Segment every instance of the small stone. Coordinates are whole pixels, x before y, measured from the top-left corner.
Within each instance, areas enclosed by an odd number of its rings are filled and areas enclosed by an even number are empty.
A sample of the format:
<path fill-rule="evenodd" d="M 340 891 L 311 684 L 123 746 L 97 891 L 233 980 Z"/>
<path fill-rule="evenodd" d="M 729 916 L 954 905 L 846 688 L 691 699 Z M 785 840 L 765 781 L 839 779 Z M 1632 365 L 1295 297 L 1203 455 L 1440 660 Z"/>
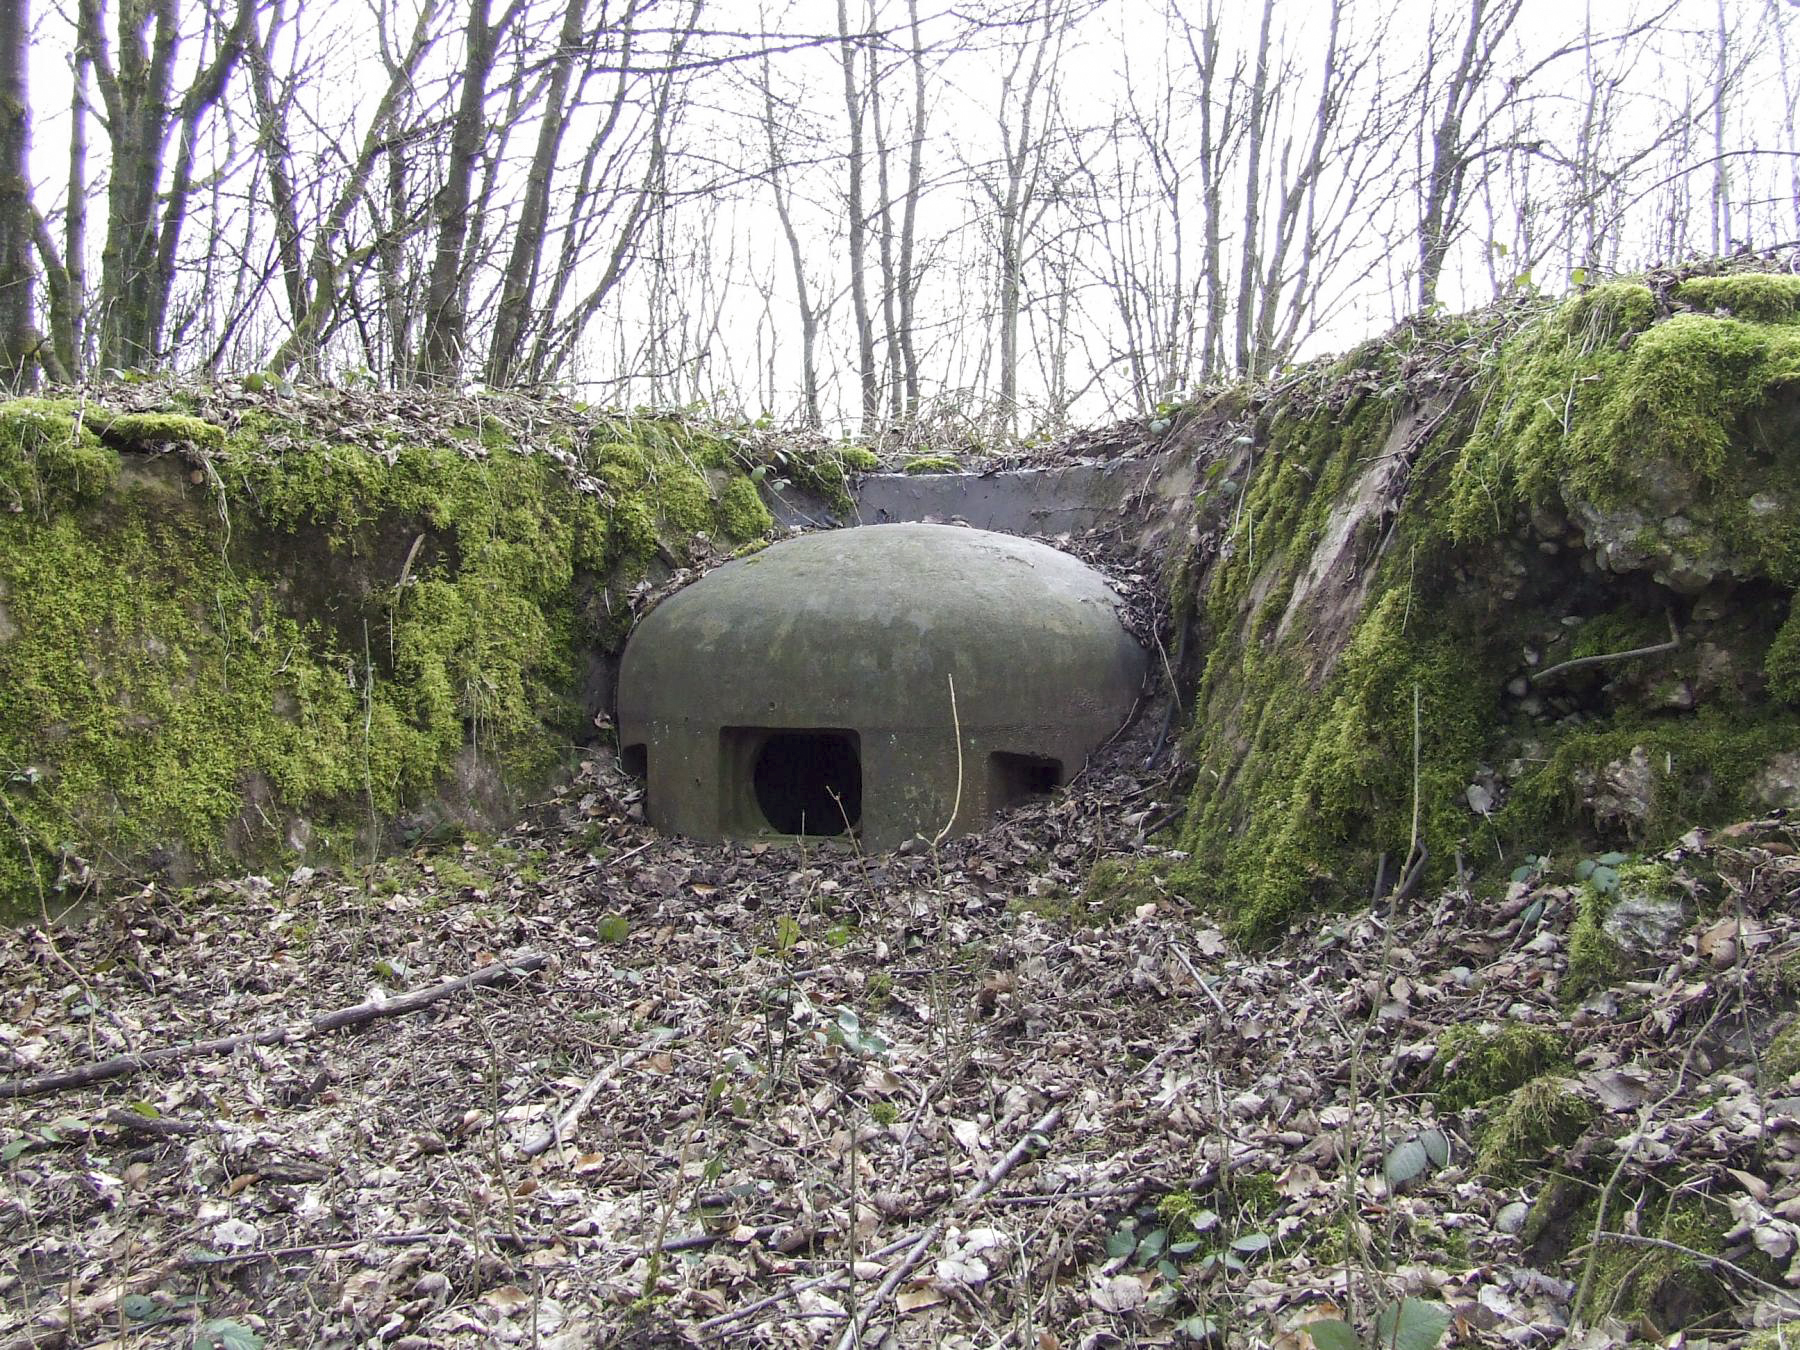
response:
<path fill-rule="evenodd" d="M 1729 602 L 1729 591 L 1714 590 L 1696 599 L 1691 611 L 1691 619 L 1695 622 L 1711 622 L 1723 617 L 1727 610 Z"/>
<path fill-rule="evenodd" d="M 1519 708 L 1524 715 L 1535 718 L 1543 716 L 1545 710 L 1545 704 L 1543 699 L 1534 693 L 1521 700 Z"/>
<path fill-rule="evenodd" d="M 1652 572 L 1653 579 L 1684 596 L 1697 595 L 1714 582 L 1720 572 L 1720 564 L 1715 560 L 1697 558 L 1678 552 L 1671 552 L 1666 563 Z"/>
<path fill-rule="evenodd" d="M 1647 748 L 1636 745 L 1625 759 L 1613 761 L 1598 773 L 1577 773 L 1576 779 L 1596 823 L 1602 827 L 1623 826 L 1627 832 L 1635 834 L 1640 832 L 1650 813 L 1654 781 Z"/>
<path fill-rule="evenodd" d="M 1522 650 L 1522 658 L 1527 667 L 1535 667 L 1541 662 L 1541 653 L 1535 648 L 1528 646 Z"/>
<path fill-rule="evenodd" d="M 1570 527 L 1567 518 L 1560 513 L 1540 506 L 1532 508 L 1529 514 L 1529 521 L 1534 532 L 1542 538 L 1548 540 L 1558 540 L 1568 533 Z"/>
<path fill-rule="evenodd" d="M 1749 499 L 1748 506 L 1750 513 L 1755 516 L 1762 517 L 1777 513 L 1781 508 L 1781 502 L 1773 493 L 1762 492 L 1754 495 Z"/>
<path fill-rule="evenodd" d="M 1612 908 L 1602 923 L 1603 931 L 1623 948 L 1649 958 L 1667 955 L 1675 939 L 1687 925 L 1689 916 L 1684 897 L 1679 894 L 1653 894 L 1642 891 L 1622 897 Z"/>
<path fill-rule="evenodd" d="M 1728 687 L 1735 683 L 1736 674 L 1732 656 L 1727 650 L 1713 643 L 1701 643 L 1697 649 L 1697 678 L 1701 689 L 1720 689 Z"/>
<path fill-rule="evenodd" d="M 1789 751 L 1775 756 L 1764 768 L 1754 781 L 1751 790 L 1752 799 L 1767 808 L 1800 809 L 1800 752 Z"/>
<path fill-rule="evenodd" d="M 1530 691 L 1530 683 L 1526 676 L 1518 675 L 1509 680 L 1506 688 L 1507 694 L 1516 699 L 1524 699 Z"/>
<path fill-rule="evenodd" d="M 1479 783 L 1468 785 L 1465 791 L 1465 797 L 1471 810 L 1477 814 L 1485 817 L 1491 812 L 1495 803 L 1493 795 L 1488 789 Z"/>
<path fill-rule="evenodd" d="M 1682 680 L 1667 688 L 1662 693 L 1661 702 L 1664 707 L 1687 712 L 1695 707 L 1697 701 L 1693 687 L 1688 681 Z"/>
<path fill-rule="evenodd" d="M 1524 1202 L 1516 1201 L 1503 1206 L 1497 1214 L 1495 1220 L 1495 1227 L 1503 1233 L 1515 1235 L 1522 1231 L 1530 1212 L 1530 1206 Z"/>

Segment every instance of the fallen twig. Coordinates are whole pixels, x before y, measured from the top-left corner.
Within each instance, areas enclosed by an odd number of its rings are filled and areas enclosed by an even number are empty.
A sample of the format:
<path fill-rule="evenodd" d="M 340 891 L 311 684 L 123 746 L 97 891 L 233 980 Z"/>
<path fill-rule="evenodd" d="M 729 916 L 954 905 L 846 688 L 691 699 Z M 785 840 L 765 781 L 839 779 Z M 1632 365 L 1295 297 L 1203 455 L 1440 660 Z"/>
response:
<path fill-rule="evenodd" d="M 1222 1016 L 1229 1022 L 1231 1015 L 1216 991 L 1201 975 L 1179 945 L 1171 943 L 1169 948 L 1188 972 L 1200 990 L 1205 993 Z"/>
<path fill-rule="evenodd" d="M 901 1260 L 888 1274 L 869 1301 L 863 1305 L 838 1338 L 835 1350 L 845 1350 L 854 1345 L 859 1345 L 871 1319 L 905 1279 L 921 1262 L 948 1222 L 947 1214 L 934 1222 L 912 1245 Z M 1063 1114 L 1063 1107 L 1059 1106 L 1050 1110 L 1029 1128 L 1002 1159 L 991 1168 L 985 1177 L 955 1202 L 953 1208 L 964 1208 L 976 1202 L 997 1186 L 1027 1153 L 1035 1136 L 1055 1128 Z"/>
<path fill-rule="evenodd" d="M 570 1137 L 598 1094 L 613 1078 L 667 1042 L 669 1036 L 661 1035 L 627 1053 L 618 1060 L 595 1072 L 582 1087 L 575 1099 L 551 1124 L 539 1126 L 526 1136 L 519 1146 L 524 1157 L 535 1157 Z"/>
<path fill-rule="evenodd" d="M 855 1343 L 860 1338 L 869 1318 L 918 1264 L 933 1241 L 941 1234 L 946 1221 L 942 1217 L 922 1234 L 905 1236 L 863 1256 L 864 1261 L 881 1259 L 906 1249 L 906 1255 L 840 1339 L 839 1346 Z M 712 1332 L 745 1320 L 804 1291 L 825 1286 L 835 1287 L 847 1278 L 843 1271 L 836 1271 L 797 1282 L 743 1306 L 715 1316 L 696 1325 L 696 1331 Z M 1060 1105 L 1042 1116 L 995 1166 L 953 1205 L 962 1207 L 977 1201 L 998 1185 L 1025 1155 L 1034 1136 L 1054 1128 L 1064 1114 Z"/>
<path fill-rule="evenodd" d="M 1554 676 L 1574 670 L 1601 664 L 1662 654 L 1676 650 L 1680 644 L 1680 634 L 1671 610 L 1667 615 L 1671 637 L 1668 642 L 1618 652 L 1598 654 L 1574 659 L 1560 663 L 1530 676 L 1529 683 L 1533 686 L 1539 685 Z"/>
<path fill-rule="evenodd" d="M 264 1046 L 289 1042 L 313 1035 L 360 1025 L 382 1018 L 412 1013 L 452 995 L 540 969 L 550 958 L 542 953 L 523 952 L 468 974 L 393 998 L 379 998 L 317 1016 L 308 1022 L 193 1042 L 118 1057 L 74 1068 L 0 1083 L 0 1099 L 44 1094 L 138 1073 L 150 1068 L 187 1059 L 231 1053 L 244 1046 Z"/>
<path fill-rule="evenodd" d="M 786 1301 L 801 1292 L 823 1286 L 834 1286 L 845 1278 L 843 1270 L 834 1270 L 825 1274 L 804 1279 L 743 1306 L 715 1316 L 697 1324 L 696 1330 L 703 1331 L 715 1330 L 746 1319 L 768 1308 Z M 893 1254 L 909 1246 L 915 1239 L 908 1235 L 864 1256 L 863 1260 L 872 1260 Z"/>
<path fill-rule="evenodd" d="M 189 1256 L 176 1262 L 174 1268 L 184 1270 L 211 1268 L 267 1260 L 278 1260 L 330 1251 L 343 1250 L 363 1245 L 380 1246 L 411 1245 L 427 1242 L 447 1236 L 443 1231 L 419 1230 L 387 1234 L 366 1235 L 283 1247 L 254 1249 L 236 1252 Z"/>

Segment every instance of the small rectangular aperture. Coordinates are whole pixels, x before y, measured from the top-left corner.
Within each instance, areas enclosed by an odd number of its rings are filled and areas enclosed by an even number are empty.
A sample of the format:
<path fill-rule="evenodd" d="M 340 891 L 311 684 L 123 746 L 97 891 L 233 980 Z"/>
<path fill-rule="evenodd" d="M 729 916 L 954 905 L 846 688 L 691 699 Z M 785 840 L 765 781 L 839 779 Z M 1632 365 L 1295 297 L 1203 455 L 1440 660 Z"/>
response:
<path fill-rule="evenodd" d="M 1064 782 L 1061 761 L 1052 758 L 993 751 L 988 758 L 989 808 L 995 811 L 1004 810 L 1049 795 Z"/>

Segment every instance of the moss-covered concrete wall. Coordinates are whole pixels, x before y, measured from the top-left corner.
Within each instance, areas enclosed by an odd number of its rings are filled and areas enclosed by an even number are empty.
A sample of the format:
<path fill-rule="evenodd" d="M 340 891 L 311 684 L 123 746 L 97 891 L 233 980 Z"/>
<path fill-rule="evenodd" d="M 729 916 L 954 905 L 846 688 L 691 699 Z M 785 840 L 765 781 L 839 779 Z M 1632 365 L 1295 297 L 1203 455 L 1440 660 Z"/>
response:
<path fill-rule="evenodd" d="M 500 823 L 593 733 L 608 653 L 617 649 L 641 594 L 674 569 L 761 539 L 771 524 L 757 489 L 768 455 L 753 435 L 504 399 L 445 399 L 121 386 L 89 396 L 0 402 L 0 912 L 36 913 L 41 904 L 142 877 L 180 880 L 198 870 L 361 854 L 444 821 Z M 815 453 L 805 467 L 842 487 L 842 465 Z"/>
<path fill-rule="evenodd" d="M 1800 574 L 1800 278 L 1759 275 L 1664 277 L 1598 287 L 1558 306 L 1517 306 L 1475 320 L 1421 320 L 1344 358 L 1190 411 L 1187 427 L 1202 469 L 1192 537 L 1173 562 L 1189 701 L 1187 755 L 1194 779 L 1169 885 L 1230 910 L 1245 935 L 1271 936 L 1298 914 L 1395 885 L 1410 856 L 1423 881 L 1514 867 L 1524 856 L 1577 847 L 1657 846 L 1689 828 L 1800 801 L 1800 617 L 1792 600 Z"/>

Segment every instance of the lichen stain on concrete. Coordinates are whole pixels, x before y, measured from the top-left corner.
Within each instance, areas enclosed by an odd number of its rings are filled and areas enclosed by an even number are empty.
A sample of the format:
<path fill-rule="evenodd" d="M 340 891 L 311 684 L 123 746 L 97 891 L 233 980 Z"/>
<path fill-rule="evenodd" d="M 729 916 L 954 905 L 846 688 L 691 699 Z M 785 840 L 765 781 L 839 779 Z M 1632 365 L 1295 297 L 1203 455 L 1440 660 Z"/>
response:
<path fill-rule="evenodd" d="M 1003 807 L 1066 782 L 1128 716 L 1144 675 L 1145 654 L 1119 623 L 1117 598 L 1097 572 L 1047 545 L 979 530 L 924 524 L 861 527 L 802 536 L 725 566 L 668 599 L 641 622 L 626 649 L 619 683 L 621 746 L 645 751 L 652 823 L 695 838 L 854 833 L 865 847 L 890 848 L 915 835 L 977 830 Z"/>

